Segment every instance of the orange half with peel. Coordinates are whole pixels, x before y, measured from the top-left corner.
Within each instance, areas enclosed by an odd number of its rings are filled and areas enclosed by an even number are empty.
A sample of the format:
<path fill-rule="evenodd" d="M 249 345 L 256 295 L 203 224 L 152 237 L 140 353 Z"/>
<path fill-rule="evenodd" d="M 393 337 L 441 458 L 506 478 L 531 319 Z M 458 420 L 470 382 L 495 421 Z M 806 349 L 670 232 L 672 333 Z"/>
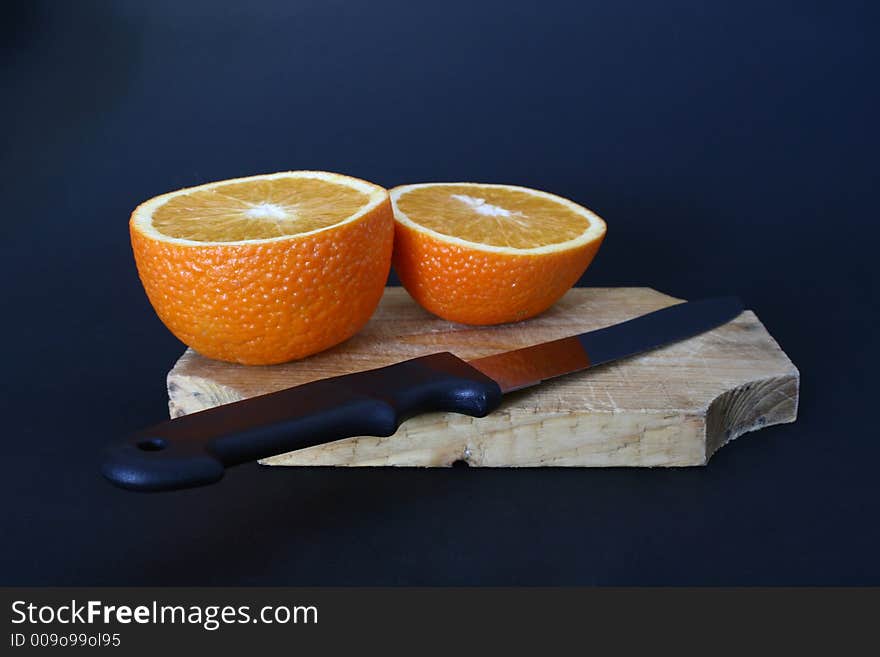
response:
<path fill-rule="evenodd" d="M 537 190 L 509 185 L 466 183 L 427 183 L 400 186 L 390 190 L 395 222 L 394 268 L 409 294 L 428 311 L 450 321 L 475 325 L 488 325 L 518 321 L 537 315 L 552 306 L 582 275 L 597 253 L 606 233 L 606 223 L 590 210 L 567 199 Z"/>
<path fill-rule="evenodd" d="M 293 171 L 216 182 L 176 191 L 150 199 L 135 209 L 130 220 L 131 241 L 137 268 L 146 293 L 161 320 L 181 341 L 207 357 L 244 364 L 274 364 L 302 358 L 333 346 L 354 335 L 369 319 L 379 302 L 389 273 L 394 229 L 388 192 L 380 186 L 355 178 L 327 172 Z"/>

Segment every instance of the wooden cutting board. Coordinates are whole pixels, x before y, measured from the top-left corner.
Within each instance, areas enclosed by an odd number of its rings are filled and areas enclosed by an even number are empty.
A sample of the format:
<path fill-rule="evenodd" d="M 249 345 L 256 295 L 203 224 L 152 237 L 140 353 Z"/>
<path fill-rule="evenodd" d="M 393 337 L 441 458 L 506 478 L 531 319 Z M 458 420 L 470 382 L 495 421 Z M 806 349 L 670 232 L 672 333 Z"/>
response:
<path fill-rule="evenodd" d="M 262 462 L 271 465 L 406 466 L 448 466 L 459 460 L 475 466 L 703 466 L 717 449 L 743 433 L 796 419 L 800 374 L 752 311 L 746 311 L 732 322 L 694 338 L 638 356 L 564 377 L 507 396 L 498 410 L 480 419 L 449 413 L 435 413 L 410 419 L 391 437 L 357 437 L 273 457 Z M 449 351 L 467 360 L 603 327 L 673 304 L 680 300 L 647 288 L 574 288 L 548 312 L 529 321 L 497 327 L 469 327 L 438 319 L 417 306 L 402 288 L 388 288 L 378 309 L 368 325 L 351 340 L 328 351 L 297 362 L 267 367 L 248 367 L 213 361 L 187 349 L 168 375 L 169 408 L 174 417 L 318 379 L 381 366 L 438 351 Z"/>

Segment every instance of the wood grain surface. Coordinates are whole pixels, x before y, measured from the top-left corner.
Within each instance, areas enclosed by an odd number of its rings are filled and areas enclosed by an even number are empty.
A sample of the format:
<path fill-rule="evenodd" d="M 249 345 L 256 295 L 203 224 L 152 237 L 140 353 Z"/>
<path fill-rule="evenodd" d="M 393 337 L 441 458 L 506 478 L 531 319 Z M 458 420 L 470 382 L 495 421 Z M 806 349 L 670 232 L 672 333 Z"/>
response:
<path fill-rule="evenodd" d="M 448 413 L 435 413 L 407 420 L 394 436 L 351 438 L 263 460 L 267 465 L 406 466 L 448 466 L 459 460 L 474 466 L 703 466 L 717 449 L 740 435 L 767 426 L 796 420 L 800 374 L 751 310 L 746 311 L 730 323 L 694 338 L 621 361 L 564 377 L 507 396 L 498 411 L 479 419 Z M 267 367 L 240 366 L 207 359 L 188 349 L 168 374 L 169 409 L 174 417 L 318 379 L 381 366 L 438 351 L 449 351 L 466 360 L 601 328 L 681 301 L 648 288 L 574 288 L 548 312 L 529 321 L 496 327 L 462 326 L 431 316 L 412 301 L 402 288 L 388 288 L 378 310 L 365 328 L 351 340 L 328 351 L 297 362 Z"/>

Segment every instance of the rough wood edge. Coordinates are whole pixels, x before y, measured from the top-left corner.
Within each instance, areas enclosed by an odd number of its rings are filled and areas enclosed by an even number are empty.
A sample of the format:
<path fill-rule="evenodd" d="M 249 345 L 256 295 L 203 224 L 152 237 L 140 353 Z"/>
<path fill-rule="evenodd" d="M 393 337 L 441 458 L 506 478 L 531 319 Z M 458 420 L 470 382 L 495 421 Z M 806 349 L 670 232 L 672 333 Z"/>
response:
<path fill-rule="evenodd" d="M 569 424 L 575 414 L 560 413 L 536 417 L 531 423 L 520 418 L 512 428 L 497 427 L 488 431 L 459 431 L 480 422 L 479 418 L 443 413 L 433 414 L 439 424 L 447 425 L 447 438 L 435 446 L 421 441 L 412 449 L 402 449 L 383 456 L 368 453 L 390 441 L 412 439 L 411 435 L 348 438 L 317 447 L 281 454 L 261 460 L 263 465 L 278 466 L 364 467 L 450 467 L 459 461 L 474 467 L 494 468 L 561 467 L 670 467 L 705 465 L 704 416 L 682 411 L 646 411 L 628 413 L 628 428 L 617 419 L 618 430 L 612 434 L 603 428 L 609 418 L 625 414 L 605 412 L 576 416 L 582 430 L 567 450 L 562 445 L 563 441 L 557 434 L 553 450 L 547 455 L 532 453 L 524 461 L 517 446 L 549 426 Z M 334 459 L 334 453 L 353 452 L 356 448 L 359 453 L 357 460 Z M 424 416 L 429 426 L 417 428 L 417 432 L 430 430 L 431 417 Z M 593 425 L 597 430 L 591 433 L 583 424 Z M 671 451 L 666 447 L 673 442 L 677 444 Z M 592 434 L 600 439 L 590 440 Z"/>
<path fill-rule="evenodd" d="M 795 367 L 793 372 L 785 376 L 773 377 L 751 381 L 721 394 L 710 403 L 705 413 L 705 444 L 706 448 L 705 465 L 720 448 L 746 433 L 759 430 L 770 426 L 795 422 L 797 418 L 799 391 L 799 373 Z"/>
<path fill-rule="evenodd" d="M 169 401 L 169 414 L 172 419 L 208 408 L 241 400 L 245 398 L 239 392 L 229 387 L 198 376 L 181 375 L 171 370 L 166 377 L 166 384 Z M 204 398 L 211 400 L 207 406 L 200 400 Z M 181 385 L 184 380 L 186 385 Z"/>
<path fill-rule="evenodd" d="M 711 402 L 706 411 L 706 453 L 705 464 L 723 446 L 743 435 L 769 426 L 796 422 L 799 403 L 800 372 L 759 318 L 755 315 L 755 320 L 778 351 L 784 355 L 791 369 L 785 375 L 754 380 L 722 393 Z M 741 413 L 744 408 L 750 412 Z M 733 413 L 740 410 L 740 414 Z"/>

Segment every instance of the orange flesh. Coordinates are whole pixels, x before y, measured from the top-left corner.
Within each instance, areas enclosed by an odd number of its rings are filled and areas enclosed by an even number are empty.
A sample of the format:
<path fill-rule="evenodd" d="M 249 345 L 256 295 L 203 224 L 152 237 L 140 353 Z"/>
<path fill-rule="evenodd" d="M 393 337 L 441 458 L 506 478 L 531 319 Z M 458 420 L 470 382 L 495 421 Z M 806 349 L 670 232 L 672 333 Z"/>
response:
<path fill-rule="evenodd" d="M 370 200 L 367 194 L 353 188 L 313 178 L 287 177 L 276 179 L 231 183 L 174 197 L 153 212 L 152 223 L 157 231 L 170 237 L 205 242 L 227 242 L 274 238 L 314 231 L 334 225 L 356 213 Z"/>
<path fill-rule="evenodd" d="M 576 238 L 589 228 L 589 220 L 563 204 L 547 198 L 511 189 L 460 185 L 438 185 L 424 188 L 416 188 L 401 196 L 397 202 L 399 209 L 413 222 L 444 235 L 491 246 L 526 249 L 565 242 Z"/>

